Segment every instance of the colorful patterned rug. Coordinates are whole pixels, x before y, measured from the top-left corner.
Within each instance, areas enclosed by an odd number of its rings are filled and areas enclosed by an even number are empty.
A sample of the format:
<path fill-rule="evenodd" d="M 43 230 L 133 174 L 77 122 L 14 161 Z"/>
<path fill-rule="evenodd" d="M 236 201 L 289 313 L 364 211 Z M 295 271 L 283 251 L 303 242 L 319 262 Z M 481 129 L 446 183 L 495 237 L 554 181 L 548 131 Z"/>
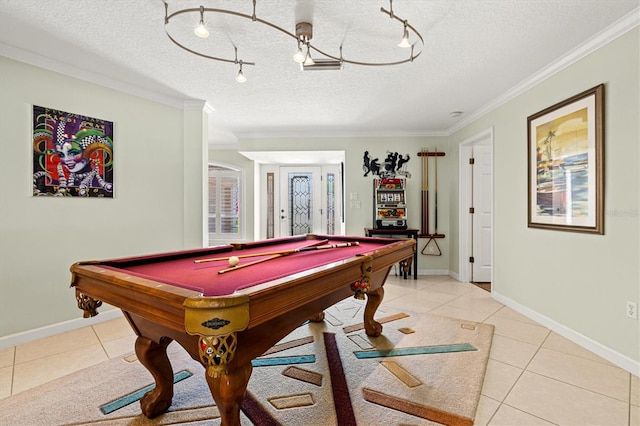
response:
<path fill-rule="evenodd" d="M 328 308 L 324 323 L 307 323 L 297 329 L 261 357 L 256 360 L 243 405 L 242 421 L 243 425 L 416 425 L 472 425 L 481 391 L 493 334 L 493 326 L 437 316 L 379 309 L 376 319 L 384 324 L 383 335 L 377 338 L 367 337 L 361 324 L 364 305 L 360 300 L 349 299 Z M 0 401 L 3 424 L 20 425 L 46 424 L 51 425 L 161 425 L 184 424 L 192 425 L 219 424 L 219 416 L 204 378 L 204 369 L 190 357 L 174 342 L 168 347 L 175 374 L 175 397 L 169 411 L 153 420 L 146 419 L 140 412 L 138 400 L 153 384 L 151 376 L 133 356 L 111 360 Z"/>

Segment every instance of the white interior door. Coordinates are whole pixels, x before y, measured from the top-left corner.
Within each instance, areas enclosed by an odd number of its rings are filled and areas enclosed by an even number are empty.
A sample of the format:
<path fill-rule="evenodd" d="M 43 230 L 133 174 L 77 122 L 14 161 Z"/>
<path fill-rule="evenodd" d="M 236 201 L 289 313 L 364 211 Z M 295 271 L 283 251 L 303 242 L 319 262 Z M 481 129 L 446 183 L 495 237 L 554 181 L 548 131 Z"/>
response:
<path fill-rule="evenodd" d="M 322 215 L 323 211 L 322 182 L 322 168 L 314 166 L 306 166 L 302 167 L 280 167 L 279 213 L 278 217 L 280 222 L 279 231 L 280 237 L 312 233 L 322 233 Z"/>
<path fill-rule="evenodd" d="M 459 222 L 460 226 L 459 241 L 459 274 L 458 279 L 464 282 L 492 282 L 493 244 L 492 214 L 493 198 L 493 128 L 490 128 L 461 142 L 459 148 Z"/>
<path fill-rule="evenodd" d="M 492 148 L 490 143 L 484 142 L 473 146 L 473 156 L 474 160 L 473 173 L 473 204 L 474 210 L 473 219 L 473 251 L 472 278 L 474 282 L 490 282 L 492 269 L 492 211 L 493 201 L 492 178 Z"/>

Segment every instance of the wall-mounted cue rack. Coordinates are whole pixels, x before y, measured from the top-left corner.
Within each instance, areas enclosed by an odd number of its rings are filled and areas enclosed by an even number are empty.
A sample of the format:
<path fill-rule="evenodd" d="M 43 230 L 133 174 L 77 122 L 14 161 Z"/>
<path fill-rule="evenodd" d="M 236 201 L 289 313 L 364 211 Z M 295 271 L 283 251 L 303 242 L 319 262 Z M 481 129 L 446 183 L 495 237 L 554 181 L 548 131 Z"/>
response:
<path fill-rule="evenodd" d="M 427 149 L 423 149 L 416 154 L 421 158 L 421 231 L 418 238 L 429 238 L 421 252 L 422 254 L 427 255 L 440 256 L 442 253 L 437 243 L 436 239 L 445 238 L 445 235 L 438 232 L 438 157 L 445 157 L 445 152 L 439 152 L 436 148 L 433 152 Z M 430 225 L 430 208 L 429 165 L 431 157 L 433 157 L 434 169 L 434 183 L 433 187 L 434 209 L 434 232 L 431 234 Z"/>

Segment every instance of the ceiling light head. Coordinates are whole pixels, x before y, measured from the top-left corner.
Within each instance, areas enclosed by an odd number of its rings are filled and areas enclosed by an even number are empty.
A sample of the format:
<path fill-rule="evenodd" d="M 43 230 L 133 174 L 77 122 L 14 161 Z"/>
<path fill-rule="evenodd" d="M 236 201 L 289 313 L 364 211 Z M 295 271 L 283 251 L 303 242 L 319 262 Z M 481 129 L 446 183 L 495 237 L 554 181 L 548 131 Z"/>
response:
<path fill-rule="evenodd" d="M 300 63 L 304 62 L 305 58 L 305 56 L 302 50 L 300 43 L 300 41 L 298 41 L 298 47 L 297 51 L 293 56 L 293 60 L 298 63 Z"/>
<path fill-rule="evenodd" d="M 209 35 L 209 33 L 203 22 L 201 22 L 194 30 L 195 35 L 201 38 L 207 38 Z"/>
<path fill-rule="evenodd" d="M 304 66 L 311 66 L 315 65 L 315 62 L 309 54 L 308 53 L 303 63 Z"/>
<path fill-rule="evenodd" d="M 315 64 L 315 63 L 311 56 L 310 51 L 309 45 L 307 43 L 307 50 L 305 58 L 303 64 L 305 66 L 310 66 Z"/>
<path fill-rule="evenodd" d="M 200 21 L 198 26 L 194 29 L 194 33 L 199 37 L 202 38 L 206 38 L 209 36 L 209 32 L 204 23 L 204 7 L 200 5 Z"/>
<path fill-rule="evenodd" d="M 241 83 L 243 83 L 247 81 L 247 78 L 244 76 L 242 68 L 242 61 L 239 61 L 240 68 L 236 77 L 236 82 Z"/>
<path fill-rule="evenodd" d="M 409 41 L 409 35 L 407 26 L 407 22 L 405 20 L 404 24 L 404 28 L 403 35 L 401 42 L 397 45 L 403 48 L 407 48 L 411 47 L 411 45 Z"/>
<path fill-rule="evenodd" d="M 463 112 L 461 111 L 454 111 L 450 113 L 450 117 L 454 119 L 456 119 L 462 116 Z"/>
<path fill-rule="evenodd" d="M 242 70 L 240 69 L 236 77 L 236 82 L 241 83 L 243 83 L 247 81 L 247 79 L 244 75 Z"/>

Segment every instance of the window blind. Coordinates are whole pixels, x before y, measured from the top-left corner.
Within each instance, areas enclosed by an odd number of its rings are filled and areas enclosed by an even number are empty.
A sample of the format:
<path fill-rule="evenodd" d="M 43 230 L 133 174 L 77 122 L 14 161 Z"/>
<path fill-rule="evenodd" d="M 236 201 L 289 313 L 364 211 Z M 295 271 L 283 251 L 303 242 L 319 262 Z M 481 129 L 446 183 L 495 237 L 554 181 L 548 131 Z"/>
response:
<path fill-rule="evenodd" d="M 241 229 L 240 217 L 241 203 L 241 172 L 231 169 L 215 165 L 209 165 L 208 199 L 208 210 L 209 216 L 208 225 L 209 239 L 210 243 L 216 240 L 221 240 L 228 241 L 239 238 Z"/>

